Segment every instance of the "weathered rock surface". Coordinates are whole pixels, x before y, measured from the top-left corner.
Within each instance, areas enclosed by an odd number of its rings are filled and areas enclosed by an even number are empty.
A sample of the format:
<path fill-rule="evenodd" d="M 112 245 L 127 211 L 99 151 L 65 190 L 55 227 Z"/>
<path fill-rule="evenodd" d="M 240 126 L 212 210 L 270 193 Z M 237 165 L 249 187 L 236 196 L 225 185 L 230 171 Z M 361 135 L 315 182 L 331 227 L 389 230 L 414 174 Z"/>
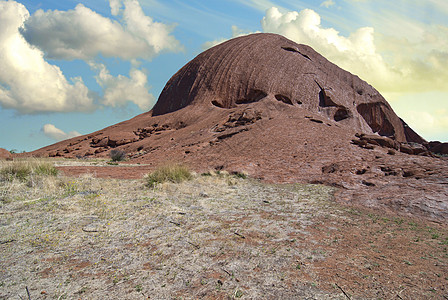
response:
<path fill-rule="evenodd" d="M 332 63 L 306 45 L 299 45 L 281 36 L 273 34 L 255 34 L 234 39 L 204 52 L 186 65 L 171 78 L 162 92 L 153 110 L 153 115 L 160 115 L 175 111 L 190 105 L 203 107 L 212 105 L 222 108 L 234 108 L 239 105 L 261 101 L 267 99 L 302 108 L 322 115 L 331 120 L 365 133 L 375 133 L 393 138 L 399 142 L 423 142 L 422 138 L 411 129 L 397 116 L 384 98 L 370 85 Z"/>
<path fill-rule="evenodd" d="M 65 141 L 37 150 L 29 155 L 76 157 L 107 157 L 112 149 L 126 151 L 132 162 L 142 164 L 133 171 L 123 167 L 92 167 L 81 170 L 104 176 L 135 178 L 168 161 L 180 161 L 200 172 L 212 169 L 244 172 L 252 177 L 271 182 L 304 182 L 321 183 L 340 187 L 336 200 L 355 205 L 363 205 L 392 210 L 399 213 L 417 215 L 436 220 L 448 221 L 448 159 L 428 156 L 426 142 L 394 113 L 384 98 L 372 87 L 357 77 L 331 63 L 308 46 L 299 45 L 275 34 L 255 34 L 231 40 L 206 51 L 194 59 L 173 76 L 167 84 L 153 110 L 99 131 Z M 80 174 L 76 170 L 65 168 L 67 174 Z"/>
<path fill-rule="evenodd" d="M 3 148 L 0 148 L 0 160 L 11 160 L 13 159 L 13 155 L 7 150 Z"/>

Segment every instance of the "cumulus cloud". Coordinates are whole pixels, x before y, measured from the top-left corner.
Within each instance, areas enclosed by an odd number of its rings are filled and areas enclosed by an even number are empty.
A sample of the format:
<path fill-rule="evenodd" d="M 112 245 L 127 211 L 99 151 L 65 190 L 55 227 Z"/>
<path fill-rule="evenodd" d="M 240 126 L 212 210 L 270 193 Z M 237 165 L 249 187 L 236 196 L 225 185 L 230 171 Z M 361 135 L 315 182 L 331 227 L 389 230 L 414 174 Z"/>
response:
<path fill-rule="evenodd" d="M 320 6 L 327 8 L 328 8 L 336 4 L 333 0 L 327 0 L 323 2 L 322 2 Z"/>
<path fill-rule="evenodd" d="M 157 22 L 145 14 L 137 0 L 110 0 L 111 13 L 115 15 L 120 15 L 121 23 L 102 16 L 81 4 L 77 5 L 75 9 L 66 11 L 50 10 L 46 11 L 38 10 L 26 21 L 22 33 L 26 40 L 31 44 L 43 50 L 48 58 L 57 59 L 91 59 L 100 54 L 107 57 L 117 57 L 127 60 L 140 58 L 150 59 L 163 51 L 179 52 L 183 50 L 179 41 L 171 33 L 175 27 Z M 120 9 L 123 3 L 125 9 Z"/>
<path fill-rule="evenodd" d="M 45 124 L 42 128 L 43 133 L 48 137 L 57 141 L 59 141 L 79 136 L 81 135 L 80 133 L 76 131 L 72 131 L 68 133 L 66 133 L 62 130 L 56 127 L 55 125 L 51 124 Z"/>
<path fill-rule="evenodd" d="M 147 91 L 150 89 L 147 82 L 147 75 L 141 70 L 134 68 L 131 69 L 128 77 L 121 75 L 116 76 L 111 75 L 105 65 L 90 62 L 90 66 L 94 69 L 98 71 L 98 75 L 95 77 L 97 82 L 103 89 L 104 94 L 101 103 L 106 106 L 117 107 L 124 106 L 131 102 L 136 104 L 142 111 L 149 110 L 155 102 L 155 97 Z"/>
<path fill-rule="evenodd" d="M 0 47 L 0 105 L 4 108 L 15 109 L 22 113 L 81 111 L 85 111 L 93 109 L 93 99 L 89 96 L 89 92 L 80 77 L 72 78 L 70 83 L 65 77 L 59 67 L 50 64 L 44 60 L 44 53 L 38 49 L 30 46 L 20 34 L 19 30 L 29 17 L 29 13 L 23 5 L 13 1 L 0 1 Z"/>

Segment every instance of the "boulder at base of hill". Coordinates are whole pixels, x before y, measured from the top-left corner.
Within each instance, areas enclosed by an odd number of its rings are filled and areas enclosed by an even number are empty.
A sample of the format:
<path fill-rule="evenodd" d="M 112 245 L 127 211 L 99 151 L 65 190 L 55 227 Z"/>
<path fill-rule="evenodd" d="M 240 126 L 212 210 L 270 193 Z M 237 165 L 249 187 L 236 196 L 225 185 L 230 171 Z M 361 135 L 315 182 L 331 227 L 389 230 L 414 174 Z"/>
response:
<path fill-rule="evenodd" d="M 437 141 L 431 141 L 433 142 L 429 142 L 428 147 L 431 152 L 444 155 L 448 155 L 448 143 L 444 143 Z"/>
<path fill-rule="evenodd" d="M 8 160 L 12 160 L 13 158 L 12 153 L 11 155 L 10 151 L 6 150 L 7 149 L 0 148 L 0 160 L 4 159 Z"/>

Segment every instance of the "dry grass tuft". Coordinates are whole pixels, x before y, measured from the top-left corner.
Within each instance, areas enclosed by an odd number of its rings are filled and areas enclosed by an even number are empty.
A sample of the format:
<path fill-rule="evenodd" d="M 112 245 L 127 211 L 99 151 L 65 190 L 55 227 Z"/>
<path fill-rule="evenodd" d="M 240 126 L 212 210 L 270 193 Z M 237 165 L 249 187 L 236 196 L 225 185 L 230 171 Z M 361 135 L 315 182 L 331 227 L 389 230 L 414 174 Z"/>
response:
<path fill-rule="evenodd" d="M 1 162 L 0 167 L 0 175 L 1 179 L 8 181 L 12 181 L 15 179 L 19 180 L 24 181 L 30 178 L 30 176 L 36 175 L 39 176 L 56 176 L 58 173 L 58 171 L 51 162 L 42 160 L 32 159 L 28 160 L 23 160 L 8 162 Z"/>
<path fill-rule="evenodd" d="M 179 183 L 186 180 L 191 180 L 193 176 L 192 176 L 191 172 L 187 166 L 178 164 L 170 164 L 159 167 L 155 171 L 151 173 L 146 176 L 147 185 L 152 188 L 153 188 L 158 184 L 165 182 Z"/>

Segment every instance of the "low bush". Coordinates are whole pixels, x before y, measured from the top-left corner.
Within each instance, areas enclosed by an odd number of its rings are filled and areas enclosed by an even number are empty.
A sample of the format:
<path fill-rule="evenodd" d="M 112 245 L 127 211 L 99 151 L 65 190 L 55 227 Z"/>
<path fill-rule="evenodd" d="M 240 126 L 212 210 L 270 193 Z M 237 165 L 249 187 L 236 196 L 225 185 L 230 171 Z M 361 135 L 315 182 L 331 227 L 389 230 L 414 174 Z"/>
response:
<path fill-rule="evenodd" d="M 192 179 L 192 175 L 188 167 L 184 165 L 176 164 L 171 164 L 163 166 L 158 168 L 154 171 L 146 176 L 148 186 L 152 188 L 156 186 L 157 184 L 165 182 L 171 182 L 178 183 L 183 181 Z"/>
<path fill-rule="evenodd" d="M 118 149 L 114 149 L 112 150 L 111 150 L 109 155 L 113 162 L 114 161 L 124 161 L 126 158 L 126 152 Z"/>

